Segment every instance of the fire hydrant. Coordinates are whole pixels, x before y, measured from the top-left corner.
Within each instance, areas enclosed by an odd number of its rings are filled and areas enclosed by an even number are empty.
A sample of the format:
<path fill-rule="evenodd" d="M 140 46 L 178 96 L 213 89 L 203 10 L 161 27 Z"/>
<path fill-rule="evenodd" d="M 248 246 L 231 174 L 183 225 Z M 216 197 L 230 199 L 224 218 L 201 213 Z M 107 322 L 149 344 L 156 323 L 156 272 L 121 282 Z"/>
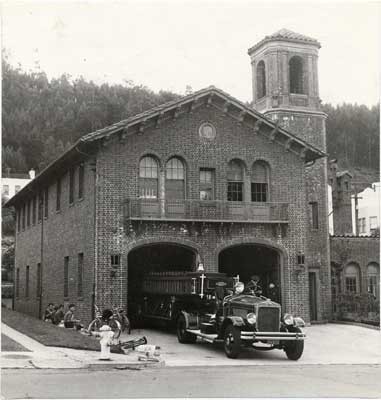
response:
<path fill-rule="evenodd" d="M 114 335 L 114 333 L 111 329 L 109 325 L 103 325 L 99 330 L 99 336 L 102 338 L 100 339 L 101 351 L 100 360 L 110 360 L 110 349 Z"/>

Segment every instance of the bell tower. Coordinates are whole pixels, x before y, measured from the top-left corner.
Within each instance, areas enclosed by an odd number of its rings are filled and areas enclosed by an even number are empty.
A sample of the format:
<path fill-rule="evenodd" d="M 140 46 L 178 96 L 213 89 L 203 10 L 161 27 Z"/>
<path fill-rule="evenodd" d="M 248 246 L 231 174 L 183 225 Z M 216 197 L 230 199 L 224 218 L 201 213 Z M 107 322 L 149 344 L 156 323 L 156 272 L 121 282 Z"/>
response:
<path fill-rule="evenodd" d="M 252 73 L 253 107 L 295 134 L 321 150 L 325 151 L 325 114 L 321 112 L 320 107 L 318 72 L 318 51 L 321 46 L 317 40 L 285 29 L 279 31 L 266 37 L 247 51 L 251 58 Z"/>
<path fill-rule="evenodd" d="M 253 107 L 288 131 L 326 153 L 326 131 L 325 126 L 326 114 L 321 111 L 321 101 L 319 97 L 318 64 L 318 52 L 321 46 L 317 40 L 285 29 L 282 29 L 266 37 L 247 51 L 251 59 L 252 73 Z M 306 242 L 305 269 L 303 273 L 303 283 L 309 292 L 310 306 L 310 320 L 329 320 L 331 311 L 330 268 L 328 214 L 328 199 L 327 162 L 326 158 L 316 160 L 313 164 L 305 164 L 306 200 L 306 216 L 308 220 L 308 228 L 305 234 Z"/>

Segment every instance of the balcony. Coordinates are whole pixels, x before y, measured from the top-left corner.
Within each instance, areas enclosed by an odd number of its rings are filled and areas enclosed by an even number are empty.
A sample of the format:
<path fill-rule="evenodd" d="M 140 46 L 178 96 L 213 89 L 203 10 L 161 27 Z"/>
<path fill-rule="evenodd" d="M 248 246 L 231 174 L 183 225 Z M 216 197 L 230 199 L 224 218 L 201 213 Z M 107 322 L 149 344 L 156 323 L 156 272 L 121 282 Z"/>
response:
<path fill-rule="evenodd" d="M 259 203 L 232 202 L 216 200 L 211 201 L 193 200 L 133 199 L 128 199 L 123 205 L 124 217 L 129 220 L 146 220 L 179 221 L 218 222 L 263 223 L 288 223 L 288 203 L 275 203 L 271 202 Z"/>

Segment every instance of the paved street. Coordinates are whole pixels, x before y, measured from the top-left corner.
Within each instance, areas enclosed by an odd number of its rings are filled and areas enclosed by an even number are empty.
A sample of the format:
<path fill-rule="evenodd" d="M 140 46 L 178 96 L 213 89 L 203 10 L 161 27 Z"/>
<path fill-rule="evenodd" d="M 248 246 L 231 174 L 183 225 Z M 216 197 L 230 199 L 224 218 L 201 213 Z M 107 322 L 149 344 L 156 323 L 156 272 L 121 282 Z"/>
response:
<path fill-rule="evenodd" d="M 18 398 L 99 398 L 200 397 L 313 397 L 379 398 L 381 394 L 381 366 L 370 365 L 314 366 L 295 364 L 286 368 L 279 365 L 268 366 L 204 367 L 183 367 L 120 371 L 116 370 L 100 371 L 74 370 L 3 370 L 2 393 L 7 399 Z"/>

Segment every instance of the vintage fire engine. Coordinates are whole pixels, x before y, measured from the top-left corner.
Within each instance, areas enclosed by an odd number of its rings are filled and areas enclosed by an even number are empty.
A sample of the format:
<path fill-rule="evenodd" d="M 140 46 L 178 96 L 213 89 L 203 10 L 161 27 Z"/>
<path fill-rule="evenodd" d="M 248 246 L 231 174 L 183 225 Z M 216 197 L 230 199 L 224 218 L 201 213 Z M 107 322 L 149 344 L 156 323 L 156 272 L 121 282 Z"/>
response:
<path fill-rule="evenodd" d="M 243 347 L 252 347 L 259 350 L 283 349 L 290 360 L 298 360 L 303 352 L 305 335 L 300 328 L 305 325 L 303 319 L 287 314 L 281 315 L 281 305 L 251 290 L 245 290 L 243 283 L 239 282 L 239 278 L 231 278 L 222 273 L 176 272 L 163 272 L 146 274 L 143 283 L 143 299 L 142 316 L 145 320 L 160 320 L 168 322 L 176 327 L 179 343 L 195 343 L 198 338 L 213 343 L 222 343 L 227 357 L 232 358 L 238 357 Z"/>

